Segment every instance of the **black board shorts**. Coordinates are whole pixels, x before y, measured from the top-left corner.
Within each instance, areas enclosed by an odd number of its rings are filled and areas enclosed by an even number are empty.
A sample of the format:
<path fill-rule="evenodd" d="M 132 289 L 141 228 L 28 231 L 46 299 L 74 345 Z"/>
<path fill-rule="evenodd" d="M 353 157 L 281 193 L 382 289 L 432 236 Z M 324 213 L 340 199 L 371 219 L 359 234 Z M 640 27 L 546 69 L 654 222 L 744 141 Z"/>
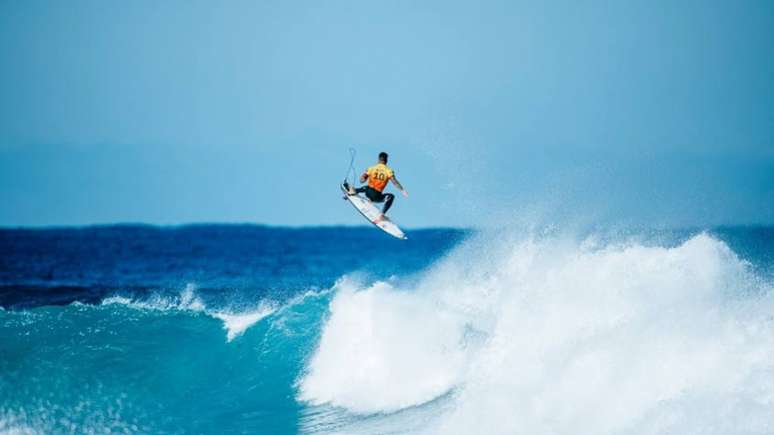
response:
<path fill-rule="evenodd" d="M 365 194 L 368 199 L 373 202 L 379 203 L 384 202 L 385 198 L 385 195 L 381 192 L 377 191 L 377 190 L 370 187 L 366 187 Z"/>

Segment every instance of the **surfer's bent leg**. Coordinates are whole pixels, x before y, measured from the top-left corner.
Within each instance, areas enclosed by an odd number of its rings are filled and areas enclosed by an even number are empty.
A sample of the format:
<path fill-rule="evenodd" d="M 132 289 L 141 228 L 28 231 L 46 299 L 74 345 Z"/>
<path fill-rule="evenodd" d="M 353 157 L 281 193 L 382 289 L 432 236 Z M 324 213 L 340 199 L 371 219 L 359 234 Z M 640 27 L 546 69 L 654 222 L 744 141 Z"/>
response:
<path fill-rule="evenodd" d="M 384 194 L 385 203 L 382 212 L 382 214 L 386 214 L 389 209 L 390 208 L 395 197 L 393 193 L 386 193 L 388 194 Z"/>
<path fill-rule="evenodd" d="M 383 195 L 378 191 L 368 186 L 366 186 L 363 188 L 367 198 L 372 202 L 382 202 L 383 200 Z"/>

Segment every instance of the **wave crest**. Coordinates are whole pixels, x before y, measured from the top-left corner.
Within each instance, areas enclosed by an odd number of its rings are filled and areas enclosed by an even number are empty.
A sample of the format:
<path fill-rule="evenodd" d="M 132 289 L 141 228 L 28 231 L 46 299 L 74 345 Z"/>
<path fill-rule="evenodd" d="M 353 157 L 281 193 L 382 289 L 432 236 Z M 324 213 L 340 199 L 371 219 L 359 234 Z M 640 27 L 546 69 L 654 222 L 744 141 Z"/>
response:
<path fill-rule="evenodd" d="M 774 307 L 770 284 L 764 282 L 722 242 L 703 232 L 672 248 L 631 243 L 601 246 L 597 243 L 539 239 L 506 242 L 479 239 L 460 248 L 426 274 L 416 285 L 401 289 L 381 282 L 362 289 L 351 283 L 339 284 L 318 346 L 298 384 L 299 399 L 315 404 L 330 404 L 357 413 L 387 413 L 425 403 L 453 390 L 454 405 L 424 428 L 433 433 L 645 433 L 684 432 L 725 433 L 734 423 L 752 433 L 763 433 L 774 424 L 774 373 L 770 361 L 774 360 Z"/>
<path fill-rule="evenodd" d="M 257 306 L 242 310 L 224 309 L 215 310 L 209 309 L 203 301 L 196 294 L 194 285 L 190 284 L 176 297 L 154 296 L 146 300 L 136 300 L 122 296 L 114 296 L 105 298 L 100 305 L 124 305 L 135 309 L 161 311 L 177 310 L 181 311 L 200 312 L 222 321 L 224 328 L 227 332 L 226 338 L 229 343 L 242 334 L 249 328 L 276 311 L 277 305 L 268 301 L 261 301 Z"/>

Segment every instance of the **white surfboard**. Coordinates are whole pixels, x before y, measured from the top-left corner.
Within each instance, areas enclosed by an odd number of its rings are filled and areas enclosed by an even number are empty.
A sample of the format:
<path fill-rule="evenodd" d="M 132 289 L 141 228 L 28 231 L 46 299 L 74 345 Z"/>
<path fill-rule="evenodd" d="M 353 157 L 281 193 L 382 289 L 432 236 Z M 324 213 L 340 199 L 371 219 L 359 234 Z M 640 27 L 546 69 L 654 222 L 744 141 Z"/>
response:
<path fill-rule="evenodd" d="M 342 184 L 341 189 L 344 193 L 347 200 L 368 220 L 373 224 L 385 232 L 399 239 L 408 239 L 404 233 L 397 225 L 387 218 L 381 220 L 377 222 L 377 218 L 381 215 L 381 211 L 368 199 L 358 194 L 350 196 Z"/>

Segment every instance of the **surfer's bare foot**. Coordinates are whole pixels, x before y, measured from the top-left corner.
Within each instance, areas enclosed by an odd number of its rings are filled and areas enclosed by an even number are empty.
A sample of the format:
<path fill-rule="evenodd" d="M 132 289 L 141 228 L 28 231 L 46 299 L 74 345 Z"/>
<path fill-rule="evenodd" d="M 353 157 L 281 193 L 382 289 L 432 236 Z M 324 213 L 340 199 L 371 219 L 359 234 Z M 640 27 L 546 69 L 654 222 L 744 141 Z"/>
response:
<path fill-rule="evenodd" d="M 386 215 L 382 214 L 374 221 L 377 222 L 388 221 L 389 219 Z"/>

